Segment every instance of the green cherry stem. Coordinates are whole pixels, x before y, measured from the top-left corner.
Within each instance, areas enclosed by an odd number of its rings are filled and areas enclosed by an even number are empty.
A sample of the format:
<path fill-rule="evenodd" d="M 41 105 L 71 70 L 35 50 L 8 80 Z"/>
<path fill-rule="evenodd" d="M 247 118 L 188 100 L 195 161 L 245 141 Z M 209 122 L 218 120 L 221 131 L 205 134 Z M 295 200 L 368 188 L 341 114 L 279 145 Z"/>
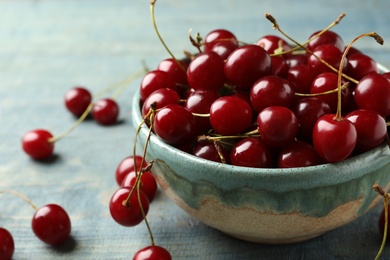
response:
<path fill-rule="evenodd" d="M 0 195 L 6 193 L 8 193 L 18 197 L 22 199 L 26 202 L 36 211 L 39 209 L 36 205 L 32 203 L 32 201 L 22 194 L 18 192 L 11 190 L 0 190 Z"/>
<path fill-rule="evenodd" d="M 358 36 L 351 41 L 345 49 L 343 53 L 338 71 L 338 98 L 336 116 L 335 118 L 337 119 L 341 118 L 341 95 L 342 91 L 341 87 L 342 69 L 345 62 L 346 57 L 350 49 L 355 42 L 364 37 L 370 37 L 374 38 L 377 42 L 378 43 L 382 45 L 384 41 L 382 37 L 380 36 L 375 32 L 368 32 L 370 33 L 365 33 Z"/>
<path fill-rule="evenodd" d="M 384 249 L 386 242 L 387 237 L 387 233 L 389 218 L 388 206 L 389 200 L 389 194 L 382 189 L 384 188 L 380 187 L 377 183 L 373 185 L 373 189 L 385 199 L 383 200 L 384 204 L 385 222 L 384 228 L 384 232 L 381 245 L 379 250 L 375 258 L 375 260 L 379 260 L 379 258 L 381 255 Z"/>

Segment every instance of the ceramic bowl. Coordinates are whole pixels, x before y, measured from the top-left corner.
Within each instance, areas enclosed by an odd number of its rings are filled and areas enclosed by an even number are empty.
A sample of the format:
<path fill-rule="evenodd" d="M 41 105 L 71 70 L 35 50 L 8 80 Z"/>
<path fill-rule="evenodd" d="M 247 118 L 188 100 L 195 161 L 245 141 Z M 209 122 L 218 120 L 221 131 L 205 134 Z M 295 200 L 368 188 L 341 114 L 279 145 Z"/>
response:
<path fill-rule="evenodd" d="M 284 169 L 265 169 L 233 166 L 202 159 L 181 151 L 165 143 L 152 133 L 147 151 L 147 160 L 154 160 L 152 170 L 160 186 L 167 196 L 190 215 L 204 223 L 225 233 L 240 239 L 258 243 L 279 244 L 299 242 L 313 238 L 333 229 L 343 226 L 362 215 L 376 205 L 382 198 L 374 192 L 372 186 L 376 183 L 388 190 L 390 186 L 390 152 L 388 146 L 384 144 L 368 152 L 337 163 L 308 167 Z M 140 124 L 141 120 L 138 92 L 134 97 L 132 111 L 133 122 L 136 127 Z M 149 129 L 145 126 L 140 131 L 137 139 L 139 145 L 143 148 Z"/>

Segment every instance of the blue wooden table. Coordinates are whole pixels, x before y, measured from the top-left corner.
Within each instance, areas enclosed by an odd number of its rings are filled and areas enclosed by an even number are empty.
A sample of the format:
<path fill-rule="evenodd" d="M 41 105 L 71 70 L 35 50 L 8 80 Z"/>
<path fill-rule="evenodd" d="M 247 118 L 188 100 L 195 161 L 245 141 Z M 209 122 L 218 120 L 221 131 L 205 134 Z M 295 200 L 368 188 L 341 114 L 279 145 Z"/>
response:
<path fill-rule="evenodd" d="M 117 187 L 114 175 L 118 163 L 132 152 L 135 129 L 130 120 L 132 95 L 139 85 L 140 78 L 131 83 L 117 100 L 121 108 L 119 124 L 103 128 L 89 119 L 67 137 L 56 143 L 56 157 L 52 162 L 41 163 L 30 159 L 21 151 L 20 138 L 25 132 L 37 128 L 46 128 L 56 135 L 70 127 L 76 120 L 64 109 L 63 100 L 64 92 L 76 85 L 82 85 L 96 92 L 128 77 L 140 69 L 145 62 L 151 69 L 168 56 L 154 33 L 149 14 L 149 1 L 133 0 L 100 1 L 96 0 L 35 0 L 2 0 L 0 4 L 0 190 L 11 189 L 24 194 L 39 206 L 51 203 L 61 204 L 68 212 L 72 221 L 72 238 L 63 245 L 54 249 L 36 239 L 31 230 L 31 220 L 34 210 L 19 198 L 6 194 L 0 196 L 0 225 L 12 232 L 15 242 L 14 259 L 130 259 L 137 250 L 150 244 L 146 227 L 142 224 L 133 228 L 125 228 L 118 225 L 111 219 L 108 208 L 108 201 Z M 284 0 L 263 1 L 249 0 L 192 1 L 158 0 L 156 8 L 156 17 L 160 31 L 174 54 L 181 55 L 183 50 L 193 50 L 187 38 L 189 29 L 204 35 L 215 28 L 226 28 L 235 33 L 238 38 L 246 42 L 256 41 L 262 35 L 276 33 L 263 15 L 268 12 L 278 19 L 280 26 L 297 40 L 304 41 L 312 32 L 324 28 L 343 11 L 347 17 L 334 29 L 348 42 L 361 33 L 376 31 L 385 39 L 385 46 L 379 46 L 371 39 L 363 39 L 355 45 L 386 66 L 390 66 L 390 29 L 390 2 L 386 0 L 365 1 L 361 0 L 292 1 Z M 174 259 L 373 259 L 382 241 L 377 226 L 380 206 L 348 225 L 306 242 L 289 245 L 257 245 L 237 240 L 208 227 L 187 215 L 160 191 L 150 208 L 149 220 L 157 243 L 170 251 Z M 390 259 L 390 247 L 384 250 L 383 259 Z"/>

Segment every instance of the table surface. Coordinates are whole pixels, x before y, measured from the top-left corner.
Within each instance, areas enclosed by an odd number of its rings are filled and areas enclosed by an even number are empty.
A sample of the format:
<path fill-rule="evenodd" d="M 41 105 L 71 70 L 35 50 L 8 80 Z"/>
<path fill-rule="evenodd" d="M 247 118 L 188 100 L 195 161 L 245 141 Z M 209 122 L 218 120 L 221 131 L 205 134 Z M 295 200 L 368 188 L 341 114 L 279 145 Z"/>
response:
<path fill-rule="evenodd" d="M 48 162 L 37 162 L 26 156 L 21 150 L 20 139 L 25 132 L 37 128 L 44 128 L 56 135 L 70 127 L 76 120 L 64 109 L 63 96 L 67 90 L 76 85 L 85 86 L 95 93 L 130 76 L 141 68 L 143 63 L 152 68 L 168 56 L 154 33 L 149 14 L 149 1 L 49 0 L 1 0 L 0 8 L 0 190 L 11 189 L 24 194 L 39 206 L 51 203 L 61 204 L 73 220 L 71 239 L 61 246 L 54 248 L 44 244 L 33 236 L 30 225 L 33 209 L 19 198 L 6 194 L 0 195 L 0 225 L 11 231 L 16 245 L 14 259 L 129 259 L 139 249 L 150 244 L 146 227 L 142 224 L 133 228 L 125 228 L 116 224 L 111 218 L 108 209 L 108 201 L 117 187 L 114 176 L 116 167 L 122 159 L 132 153 L 135 130 L 130 118 L 132 96 L 139 85 L 140 78 L 131 83 L 117 99 L 121 109 L 120 123 L 107 127 L 99 126 L 91 120 L 86 121 L 67 137 L 57 142 L 54 159 Z M 390 49 L 386 42 L 390 37 L 388 12 L 390 5 L 389 0 L 309 1 L 275 0 L 271 1 L 237 0 L 212 1 L 206 0 L 187 1 L 159 0 L 156 6 L 156 17 L 161 33 L 176 56 L 193 49 L 188 40 L 188 29 L 203 35 L 216 28 L 227 28 L 245 42 L 255 41 L 264 34 L 277 34 L 264 17 L 265 12 L 271 13 L 285 31 L 299 41 L 304 41 L 312 32 L 324 28 L 343 11 L 347 17 L 334 29 L 348 42 L 361 33 L 376 31 L 385 38 L 385 46 L 380 46 L 371 39 L 363 39 L 355 45 L 385 66 L 390 66 Z M 380 245 L 381 239 L 377 226 L 379 206 L 350 224 L 309 241 L 290 245 L 261 245 L 244 242 L 230 237 L 201 223 L 181 210 L 160 191 L 150 208 L 149 219 L 156 243 L 167 248 L 175 259 L 373 259 Z M 383 259 L 390 258 L 390 247 L 384 250 Z"/>

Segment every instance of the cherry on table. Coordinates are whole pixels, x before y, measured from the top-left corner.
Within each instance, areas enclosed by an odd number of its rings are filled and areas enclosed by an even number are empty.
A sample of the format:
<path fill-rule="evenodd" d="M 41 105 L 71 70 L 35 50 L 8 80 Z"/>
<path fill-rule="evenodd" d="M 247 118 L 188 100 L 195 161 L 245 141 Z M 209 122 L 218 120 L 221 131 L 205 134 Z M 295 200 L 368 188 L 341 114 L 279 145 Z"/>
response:
<path fill-rule="evenodd" d="M 92 96 L 90 92 L 90 91 L 83 87 L 74 87 L 67 91 L 64 99 L 66 108 L 74 115 L 77 117 L 80 117 L 88 107 L 90 104 L 92 100 Z"/>
<path fill-rule="evenodd" d="M 11 233 L 6 229 L 2 227 L 0 227 L 0 259 L 3 260 L 11 260 L 14 253 L 15 247 L 13 238 Z"/>
<path fill-rule="evenodd" d="M 42 241 L 48 244 L 53 245 L 58 245 L 65 241 L 69 237 L 71 230 L 71 222 L 69 217 L 66 211 L 60 206 L 56 204 L 48 204 L 38 209 L 35 213 L 32 219 L 32 229 L 35 235 Z"/>
<path fill-rule="evenodd" d="M 134 255 L 133 260 L 171 260 L 172 258 L 168 250 L 160 246 L 154 245 L 150 245 L 152 246 L 148 246 L 140 250 Z"/>
<path fill-rule="evenodd" d="M 120 187 L 123 181 L 123 180 L 127 174 L 134 170 L 139 171 L 142 167 L 146 167 L 147 166 L 147 162 L 146 161 L 142 156 L 136 155 L 135 156 L 131 155 L 132 156 L 128 156 L 121 161 L 118 165 L 116 169 L 115 175 L 117 183 Z"/>
<path fill-rule="evenodd" d="M 110 98 L 106 98 L 99 100 L 93 105 L 92 112 L 93 117 L 95 121 L 102 125 L 110 125 L 114 124 L 117 120 L 119 113 L 119 107 L 116 101 Z"/>
<path fill-rule="evenodd" d="M 148 198 L 150 203 L 152 202 L 157 192 L 158 187 L 154 176 L 150 171 L 147 171 L 143 172 L 140 178 L 140 188 L 145 194 Z M 132 187 L 136 185 L 137 180 L 137 176 L 135 171 L 134 170 L 130 172 L 129 172 L 124 178 L 121 184 L 121 187 Z M 137 174 L 139 174 L 138 171 Z"/>
<path fill-rule="evenodd" d="M 149 208 L 149 202 L 148 198 L 142 190 L 134 190 L 131 194 L 132 187 L 121 187 L 113 194 L 111 198 L 109 203 L 109 207 L 110 213 L 113 219 L 119 224 L 123 226 L 130 227 L 137 225 L 143 221 L 144 217 L 142 211 L 147 215 Z M 131 195 L 127 203 L 125 203 L 130 193 Z"/>
<path fill-rule="evenodd" d="M 22 147 L 26 154 L 33 158 L 38 160 L 42 160 L 48 158 L 53 154 L 54 148 L 54 142 L 50 141 L 53 136 L 49 131 L 42 129 L 36 129 L 28 132 L 24 134 L 21 141 L 22 143 Z"/>

